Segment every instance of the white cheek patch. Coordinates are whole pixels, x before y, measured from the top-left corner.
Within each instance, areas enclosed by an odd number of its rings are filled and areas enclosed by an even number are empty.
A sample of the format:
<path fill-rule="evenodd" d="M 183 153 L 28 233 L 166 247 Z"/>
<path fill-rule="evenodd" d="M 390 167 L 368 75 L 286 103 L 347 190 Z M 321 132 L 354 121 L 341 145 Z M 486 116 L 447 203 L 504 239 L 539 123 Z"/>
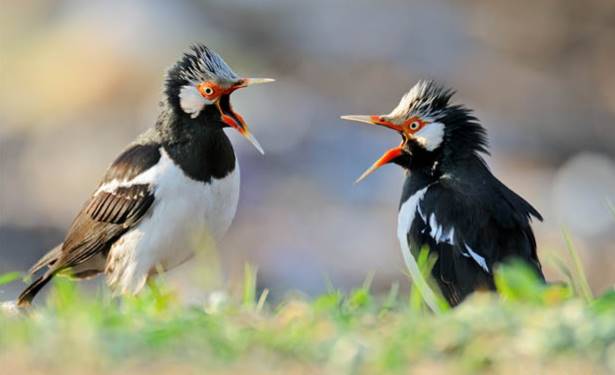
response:
<path fill-rule="evenodd" d="M 196 87 L 190 85 L 186 85 L 181 87 L 179 95 L 180 101 L 180 105 L 183 111 L 192 116 L 192 118 L 196 118 L 202 110 L 206 104 L 212 104 L 212 102 L 204 98 L 200 93 Z"/>
<path fill-rule="evenodd" d="M 444 133 L 444 125 L 438 122 L 434 122 L 426 125 L 419 131 L 414 134 L 413 138 L 426 149 L 429 151 L 432 151 L 438 148 L 441 144 L 443 139 Z"/>

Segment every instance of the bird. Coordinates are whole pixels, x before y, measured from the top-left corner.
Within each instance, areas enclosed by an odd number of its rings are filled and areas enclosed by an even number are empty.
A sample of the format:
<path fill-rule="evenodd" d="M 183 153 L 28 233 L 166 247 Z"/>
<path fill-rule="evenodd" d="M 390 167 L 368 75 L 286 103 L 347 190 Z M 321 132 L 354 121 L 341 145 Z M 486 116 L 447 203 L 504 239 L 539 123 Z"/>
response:
<path fill-rule="evenodd" d="M 524 262 L 544 281 L 544 277 L 536 249 L 536 241 L 531 225 L 532 219 L 542 220 L 540 213 L 528 202 L 505 185 L 492 174 L 483 156 L 489 155 L 487 133 L 471 110 L 464 105 L 450 103 L 455 92 L 432 80 L 422 80 L 412 87 L 389 114 L 364 116 L 346 115 L 341 119 L 375 125 L 396 131 L 403 137 L 400 145 L 389 150 L 358 178 L 357 183 L 385 164 L 396 164 L 406 171 L 398 213 L 397 235 L 404 258 L 411 272 L 417 270 L 415 254 L 426 245 L 430 254 L 435 254 L 437 258 L 431 274 L 451 307 L 460 304 L 468 295 L 477 290 L 495 290 L 494 271 L 500 263 L 517 258 Z"/>
<path fill-rule="evenodd" d="M 42 272 L 17 298 L 17 306 L 28 307 L 38 292 L 58 273 L 68 273 L 79 279 L 105 274 L 107 283 L 114 292 L 122 294 L 137 294 L 152 276 L 175 267 L 190 259 L 199 246 L 210 240 L 219 241 L 231 224 L 238 205 L 240 178 L 239 165 L 231 143 L 223 129 L 233 128 L 254 145 L 260 153 L 264 154 L 262 147 L 251 133 L 243 118 L 231 107 L 230 96 L 235 90 L 257 84 L 273 82 L 271 78 L 242 78 L 235 73 L 217 52 L 200 42 L 190 46 L 166 73 L 157 121 L 155 125 L 140 135 L 112 162 L 95 190 L 75 217 L 63 241 L 40 259 L 29 271 L 30 276 Z"/>

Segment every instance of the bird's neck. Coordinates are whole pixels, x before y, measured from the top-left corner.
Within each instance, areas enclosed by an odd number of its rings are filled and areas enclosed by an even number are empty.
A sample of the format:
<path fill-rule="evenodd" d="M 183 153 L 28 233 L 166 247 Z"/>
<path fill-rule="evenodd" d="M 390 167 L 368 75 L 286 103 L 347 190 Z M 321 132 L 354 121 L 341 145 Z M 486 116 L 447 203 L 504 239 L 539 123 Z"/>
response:
<path fill-rule="evenodd" d="M 429 151 L 416 145 L 412 149 L 412 154 L 407 158 L 402 160 L 400 165 L 405 168 L 409 174 L 421 176 L 430 181 L 436 181 L 442 173 L 442 165 L 441 161 L 442 155 L 441 149 L 437 149 L 433 151 Z"/>
<path fill-rule="evenodd" d="M 410 192 L 419 190 L 444 178 L 449 178 L 465 180 L 469 174 L 467 170 L 488 169 L 484 160 L 478 153 L 471 150 L 466 150 L 453 154 L 441 149 L 430 151 L 420 148 L 414 148 L 411 156 L 401 166 L 406 170 L 408 183 L 410 183 Z"/>
<path fill-rule="evenodd" d="M 481 154 L 488 154 L 487 147 L 486 131 L 471 114 L 469 110 L 460 106 L 455 106 L 448 109 L 439 121 L 446 124 L 446 130 L 440 147 L 430 151 L 413 141 L 411 145 L 411 157 L 403 166 L 412 174 L 422 176 L 431 182 L 436 181 L 443 176 L 452 176 L 474 165 L 486 166 Z"/>
<path fill-rule="evenodd" d="M 232 145 L 222 128 L 205 124 L 203 118 L 191 119 L 177 115 L 172 112 L 162 114 L 157 124 L 156 129 L 160 137 L 162 145 L 174 162 L 192 179 L 205 182 L 210 182 L 212 178 L 219 179 L 224 178 L 236 168 L 236 159 Z"/>

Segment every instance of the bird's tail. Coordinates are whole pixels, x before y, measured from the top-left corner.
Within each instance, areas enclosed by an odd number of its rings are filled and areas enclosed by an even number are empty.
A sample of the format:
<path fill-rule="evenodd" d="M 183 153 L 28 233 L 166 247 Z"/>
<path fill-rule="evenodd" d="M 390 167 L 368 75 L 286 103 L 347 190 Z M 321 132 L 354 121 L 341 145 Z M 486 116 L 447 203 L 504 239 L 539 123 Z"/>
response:
<path fill-rule="evenodd" d="M 49 267 L 53 266 L 60 257 L 63 244 L 61 243 L 48 252 L 42 257 L 30 268 L 29 272 L 30 276 L 45 267 Z"/>
<path fill-rule="evenodd" d="M 33 299 L 40 290 L 52 279 L 55 274 L 53 271 L 49 271 L 37 279 L 24 290 L 19 296 L 17 300 L 17 306 L 20 308 L 24 308 L 30 306 Z"/>
<path fill-rule="evenodd" d="M 30 306 L 33 299 L 36 295 L 52 278 L 56 272 L 52 268 L 57 262 L 61 255 L 62 245 L 61 243 L 48 252 L 35 263 L 28 272 L 32 275 L 46 267 L 50 268 L 44 275 L 38 278 L 25 289 L 19 296 L 17 300 L 17 306 L 21 308 Z"/>

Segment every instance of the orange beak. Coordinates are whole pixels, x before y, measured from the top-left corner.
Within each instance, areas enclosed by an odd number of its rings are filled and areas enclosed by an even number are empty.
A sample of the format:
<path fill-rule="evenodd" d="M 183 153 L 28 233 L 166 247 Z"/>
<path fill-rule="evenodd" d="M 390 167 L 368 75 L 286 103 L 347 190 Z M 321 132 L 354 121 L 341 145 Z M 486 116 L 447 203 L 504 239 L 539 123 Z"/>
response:
<path fill-rule="evenodd" d="M 386 152 L 369 168 L 355 181 L 355 184 L 361 181 L 377 169 L 384 165 L 392 162 L 393 160 L 402 155 L 403 151 L 403 143 L 399 146 L 391 149 Z"/>
<path fill-rule="evenodd" d="M 403 149 L 404 141 L 400 145 L 387 151 L 370 167 L 354 182 L 357 184 L 377 169 L 384 165 L 392 162 L 403 154 L 404 150 Z M 399 132 L 403 132 L 403 128 L 401 126 L 387 122 L 381 121 L 379 116 L 347 115 L 345 116 L 341 116 L 342 119 L 352 121 L 382 126 Z"/>
<path fill-rule="evenodd" d="M 232 110 L 229 97 L 230 93 L 237 89 L 247 87 L 252 85 L 273 82 L 276 80 L 268 78 L 245 78 L 240 80 L 234 85 L 223 95 L 215 102 L 215 104 L 219 111 L 224 122 L 229 126 L 235 129 L 244 137 L 262 154 L 264 154 L 264 150 L 260 144 L 250 131 L 242 116 Z"/>
<path fill-rule="evenodd" d="M 244 137 L 262 154 L 264 154 L 264 151 L 262 147 L 255 137 L 250 132 L 247 125 L 244 120 L 242 116 L 234 112 L 231 108 L 229 103 L 226 111 L 222 109 L 221 102 L 227 102 L 230 100 L 222 98 L 214 103 L 220 112 L 223 121 L 229 126 L 235 129 Z"/>

